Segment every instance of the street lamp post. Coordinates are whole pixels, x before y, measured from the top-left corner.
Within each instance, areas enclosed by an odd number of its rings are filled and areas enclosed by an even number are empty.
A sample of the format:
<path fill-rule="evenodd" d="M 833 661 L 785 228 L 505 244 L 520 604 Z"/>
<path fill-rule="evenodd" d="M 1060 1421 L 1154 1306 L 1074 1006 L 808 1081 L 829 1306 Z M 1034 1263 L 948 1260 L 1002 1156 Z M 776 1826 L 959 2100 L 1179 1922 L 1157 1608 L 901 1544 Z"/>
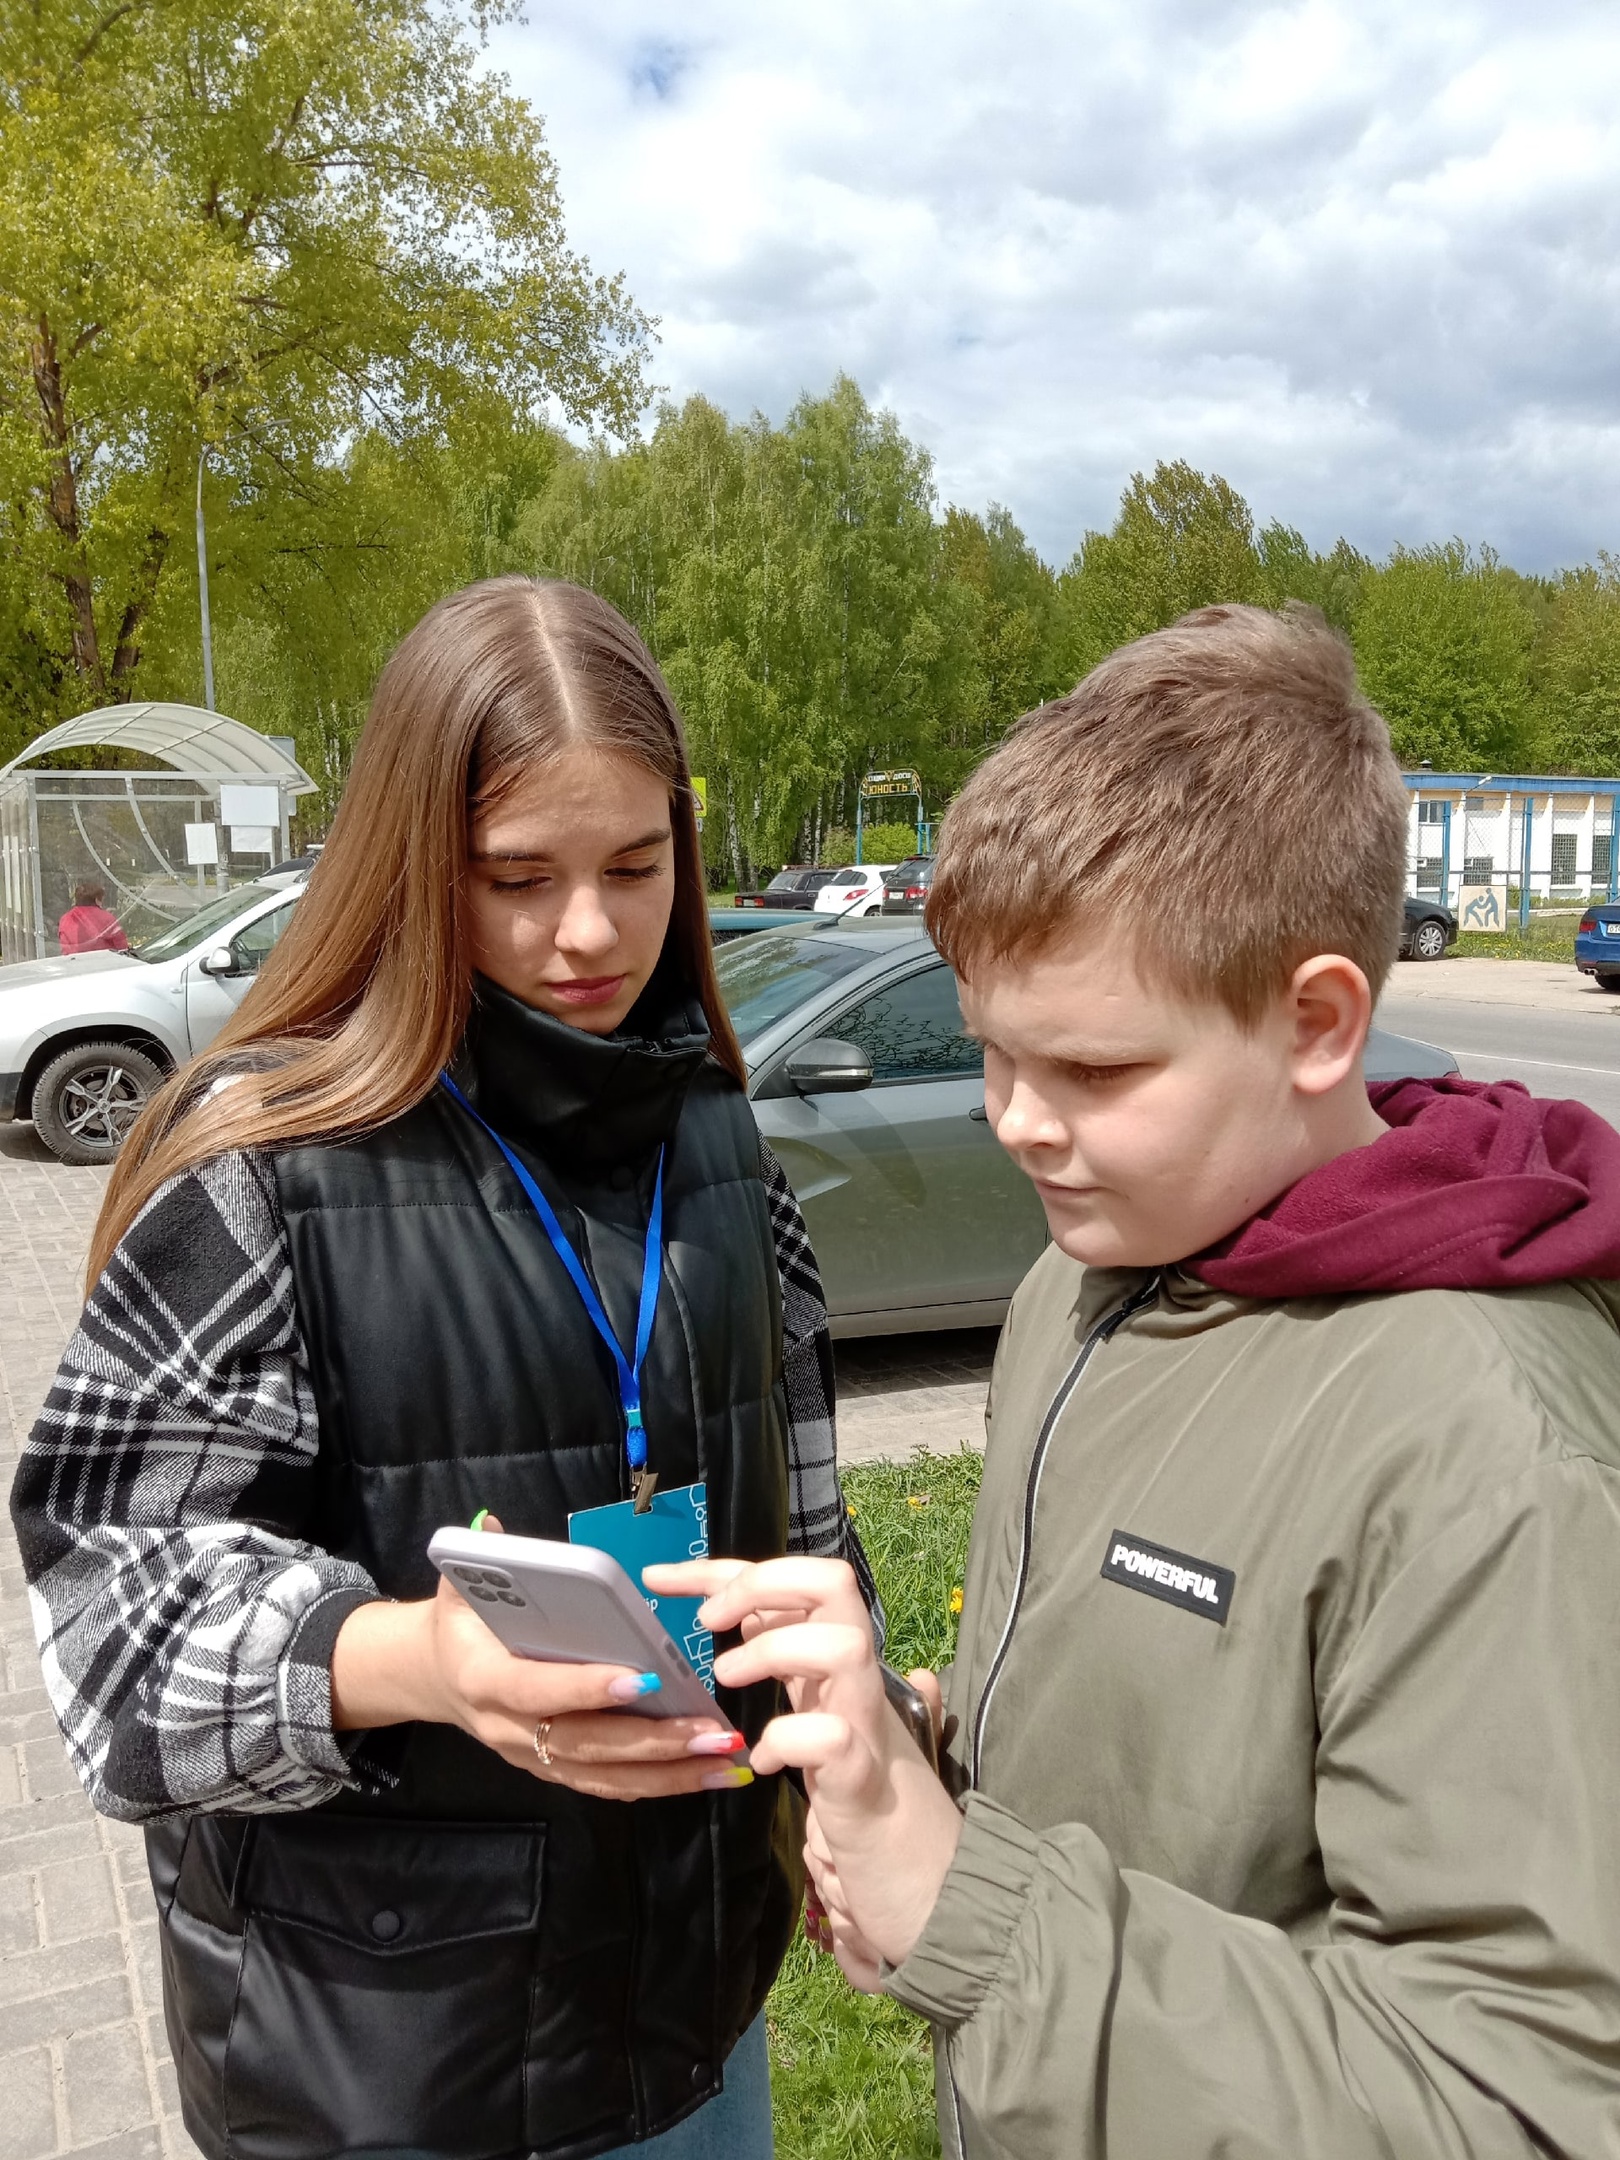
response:
<path fill-rule="evenodd" d="M 206 707 L 215 711 L 215 694 L 206 551 L 206 537 L 202 493 L 204 467 L 208 451 L 205 443 L 199 453 L 197 476 L 196 521 L 201 620 L 201 635 Z"/>

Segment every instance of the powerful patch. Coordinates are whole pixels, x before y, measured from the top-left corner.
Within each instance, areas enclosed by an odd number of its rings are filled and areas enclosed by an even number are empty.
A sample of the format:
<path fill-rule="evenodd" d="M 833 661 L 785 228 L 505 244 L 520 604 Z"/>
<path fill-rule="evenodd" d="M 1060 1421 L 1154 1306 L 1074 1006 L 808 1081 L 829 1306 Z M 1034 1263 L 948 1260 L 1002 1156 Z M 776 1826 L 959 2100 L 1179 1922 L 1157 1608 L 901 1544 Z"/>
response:
<path fill-rule="evenodd" d="M 1142 1591 L 1223 1625 L 1227 1624 L 1236 1580 L 1234 1571 L 1163 1547 L 1115 1529 L 1101 1571 L 1103 1579 Z"/>

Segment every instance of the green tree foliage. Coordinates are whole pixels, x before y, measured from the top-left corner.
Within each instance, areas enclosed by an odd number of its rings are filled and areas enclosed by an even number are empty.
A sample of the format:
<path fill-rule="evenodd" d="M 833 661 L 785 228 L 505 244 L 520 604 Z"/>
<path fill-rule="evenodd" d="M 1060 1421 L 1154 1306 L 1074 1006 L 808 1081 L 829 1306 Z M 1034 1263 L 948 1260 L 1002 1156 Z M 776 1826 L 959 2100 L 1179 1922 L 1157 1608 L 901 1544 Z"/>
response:
<path fill-rule="evenodd" d="M 1364 688 L 1388 722 L 1398 755 L 1413 762 L 1426 757 L 1439 769 L 1512 771 L 1535 749 L 1531 665 L 1540 614 L 1535 589 L 1485 550 L 1476 556 L 1457 541 L 1416 551 L 1398 549 L 1387 564 L 1365 580 L 1355 618 L 1354 643 Z"/>
<path fill-rule="evenodd" d="M 352 582 L 360 557 L 396 543 L 388 492 L 411 494 L 400 461 L 466 434 L 468 411 L 512 424 L 554 400 L 573 421 L 625 429 L 639 411 L 645 326 L 618 282 L 599 279 L 566 246 L 555 174 L 536 115 L 478 60 L 477 35 L 507 0 L 463 10 L 435 0 L 0 0 L 0 498 L 8 508 L 0 539 L 0 686 L 33 723 L 143 689 L 142 662 L 185 554 L 200 449 L 210 450 L 209 506 L 272 610 L 304 585 L 287 555 L 338 562 Z M 390 447 L 397 469 L 357 474 L 344 449 L 368 434 Z"/>
<path fill-rule="evenodd" d="M 1535 663 L 1535 701 L 1543 754 L 1550 769 L 1608 776 L 1620 773 L 1620 560 L 1605 552 L 1597 564 L 1562 574 L 1547 590 L 1544 620 Z"/>
<path fill-rule="evenodd" d="M 953 783 L 965 734 L 988 727 L 972 597 L 951 575 L 943 555 L 929 461 L 888 415 L 874 413 L 851 381 L 841 379 L 824 398 L 803 398 L 779 429 L 758 418 L 736 425 L 701 398 L 664 411 L 648 442 L 618 454 L 604 447 L 564 457 L 519 525 L 513 558 L 525 568 L 578 578 L 611 599 L 637 623 L 663 666 L 688 722 L 695 764 L 709 778 L 711 860 L 745 883 L 754 864 L 819 852 L 828 826 L 852 824 L 858 775 L 876 766 L 919 766 L 937 793 Z M 1007 520 L 1002 543 L 1013 554 L 1025 545 Z"/>
<path fill-rule="evenodd" d="M 1151 479 L 1135 474 L 1125 492 L 1115 524 L 1108 533 L 1089 533 L 1060 581 L 1066 630 L 1064 649 L 1072 678 L 1078 678 L 1119 645 L 1171 623 L 1195 608 L 1218 602 L 1252 602 L 1266 598 L 1252 512 L 1240 494 L 1218 476 L 1206 476 L 1180 461 L 1156 466 Z"/>

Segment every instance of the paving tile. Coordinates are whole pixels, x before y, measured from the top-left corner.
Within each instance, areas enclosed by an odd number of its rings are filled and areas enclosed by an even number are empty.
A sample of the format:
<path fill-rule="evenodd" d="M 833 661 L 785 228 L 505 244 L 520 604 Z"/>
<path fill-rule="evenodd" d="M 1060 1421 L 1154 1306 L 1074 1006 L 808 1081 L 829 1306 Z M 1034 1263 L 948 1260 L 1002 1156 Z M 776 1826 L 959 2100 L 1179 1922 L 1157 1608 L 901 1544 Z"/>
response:
<path fill-rule="evenodd" d="M 162 2141 L 159 2127 L 148 2125 L 86 2144 L 75 2143 L 65 2149 L 59 2160 L 162 2160 Z"/>
<path fill-rule="evenodd" d="M 64 2041 L 62 2051 L 72 2149 L 78 2149 L 120 2133 L 154 2126 L 152 2097 L 137 2025 L 134 2020 L 75 2035 Z M 158 2143 L 154 2134 L 151 2149 Z"/>
<path fill-rule="evenodd" d="M 82 1796 L 83 1789 L 70 1761 L 59 1733 L 53 1731 L 23 1743 L 25 1774 L 30 1795 L 34 1800 L 69 1795 Z"/>
<path fill-rule="evenodd" d="M 13 1810 L 23 1805 L 23 1791 L 21 1778 L 22 1760 L 16 1744 L 0 1744 L 0 1810 Z"/>
<path fill-rule="evenodd" d="M 52 2067 L 48 2048 L 38 2046 L 0 2056 L 0 2091 L 4 2097 L 0 2109 L 0 2160 L 37 2160 L 54 2152 L 57 2143 Z"/>
<path fill-rule="evenodd" d="M 165 2117 L 160 2129 L 161 2143 L 161 2160 L 200 2160 L 199 2150 L 185 2131 L 182 2123 L 172 2117 Z"/>
<path fill-rule="evenodd" d="M 96 1845 L 93 1813 L 76 1779 L 68 1790 L 28 1801 L 25 1805 L 0 1813 L 0 1873 L 14 1863 L 7 1848 L 60 1830 L 79 1829 L 88 1832 L 91 1845 Z"/>
<path fill-rule="evenodd" d="M 0 1876 L 49 1864 L 53 1861 L 100 1853 L 95 1822 L 87 1801 L 81 1799 L 75 1814 L 63 1810 L 60 1818 L 35 1827 L 32 1818 L 43 1808 L 56 1808 L 58 1803 L 39 1803 L 34 1807 L 0 1812 Z"/>
<path fill-rule="evenodd" d="M 60 1944 L 92 1936 L 118 1933 L 120 1922 L 119 1910 L 114 1896 L 110 1868 L 105 1858 L 65 1861 L 38 1871 L 36 1877 L 43 1907 L 46 1943 Z"/>
<path fill-rule="evenodd" d="M 117 1934 L 111 1933 L 73 1943 L 45 1946 L 6 1959 L 0 1966 L 0 2006 L 7 2006 L 9 2027 L 9 2005 L 51 1994 L 115 1975 L 123 1982 L 125 1967 L 123 1943 Z"/>
<path fill-rule="evenodd" d="M 130 1901 L 133 1908 L 125 1939 L 129 1945 L 133 1975 L 141 2007 L 148 2012 L 160 2012 L 162 2004 L 161 1944 L 158 1924 L 150 1897 L 140 1898 L 138 1891 Z"/>
<path fill-rule="evenodd" d="M 91 2029 L 130 2016 L 132 2008 L 127 1980 L 122 1971 L 82 1985 L 21 1999 L 5 2006 L 0 2021 L 7 2045 L 20 2047 L 57 2038 L 71 2032 Z"/>
<path fill-rule="evenodd" d="M 0 1958 L 8 1958 L 34 1949 L 40 1946 L 34 1876 L 27 1872 L 0 1877 Z"/>

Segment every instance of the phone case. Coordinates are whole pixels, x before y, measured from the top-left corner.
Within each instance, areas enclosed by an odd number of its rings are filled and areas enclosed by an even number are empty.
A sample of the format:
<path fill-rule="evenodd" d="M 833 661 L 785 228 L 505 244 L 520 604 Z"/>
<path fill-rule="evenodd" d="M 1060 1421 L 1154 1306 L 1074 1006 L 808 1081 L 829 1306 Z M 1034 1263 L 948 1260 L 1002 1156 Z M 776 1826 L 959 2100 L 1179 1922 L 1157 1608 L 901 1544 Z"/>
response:
<path fill-rule="evenodd" d="M 684 1715 L 711 1718 L 730 1730 L 730 1722 L 617 1561 L 593 1547 L 448 1527 L 436 1531 L 427 1550 L 432 1561 L 513 1654 L 543 1661 L 613 1664 L 659 1673 L 661 1689 L 622 1708 L 631 1714 L 656 1717 Z"/>

